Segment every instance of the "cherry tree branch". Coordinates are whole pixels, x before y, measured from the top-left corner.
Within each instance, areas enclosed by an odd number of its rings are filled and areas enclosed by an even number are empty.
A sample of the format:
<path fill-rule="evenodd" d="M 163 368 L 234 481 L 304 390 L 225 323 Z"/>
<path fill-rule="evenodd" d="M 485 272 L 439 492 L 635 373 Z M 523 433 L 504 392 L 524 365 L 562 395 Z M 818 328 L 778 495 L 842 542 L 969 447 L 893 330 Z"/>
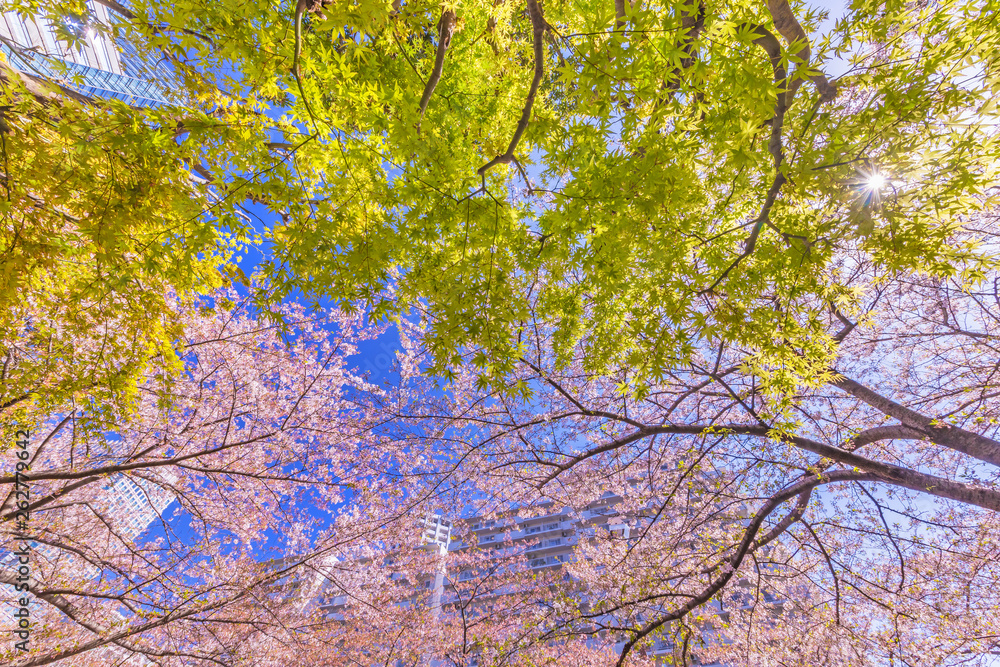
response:
<path fill-rule="evenodd" d="M 539 367 L 522 357 L 520 361 L 533 370 L 543 380 L 579 409 L 580 413 L 587 416 L 598 417 L 603 417 L 612 420 L 627 423 L 640 429 L 646 426 L 640 422 L 617 413 L 600 410 L 595 410 L 588 408 L 557 382 L 547 374 Z"/>
<path fill-rule="evenodd" d="M 564 471 L 595 455 L 616 449 L 642 438 L 658 434 L 669 434 L 702 436 L 727 432 L 734 434 L 773 439 L 786 443 L 839 463 L 877 475 L 880 481 L 924 493 L 1000 512 L 1000 491 L 952 481 L 943 478 L 887 463 L 876 461 L 859 455 L 845 449 L 831 446 L 803 437 L 779 433 L 760 426 L 749 426 L 741 424 L 692 424 L 677 425 L 650 426 L 617 440 L 571 458 L 560 465 Z M 874 437 L 876 433 L 867 433 L 867 437 Z M 897 432 L 886 430 L 883 434 Z"/>
<path fill-rule="evenodd" d="M 200 451 L 168 458 L 133 462 L 114 465 L 109 465 L 82 471 L 65 471 L 55 470 L 30 475 L 30 480 L 76 480 L 119 472 L 168 466 L 175 465 L 181 462 L 238 447 L 256 443 L 276 435 L 280 431 L 270 431 L 256 437 L 221 445 Z M 0 477 L 0 484 L 13 484 L 16 479 L 13 475 Z"/>
<path fill-rule="evenodd" d="M 758 511 L 745 530 L 740 544 L 736 551 L 723 566 L 723 573 L 706 587 L 702 592 L 674 611 L 664 615 L 633 632 L 632 638 L 625 643 L 615 667 L 623 667 L 628 655 L 638 642 L 667 623 L 684 618 L 688 614 L 707 602 L 727 585 L 738 570 L 747 554 L 751 552 L 756 536 L 766 518 L 788 500 L 796 496 L 800 496 L 818 486 L 832 483 L 848 481 L 877 481 L 877 475 L 854 471 L 836 471 L 811 478 L 802 480 L 787 487 L 770 498 Z"/>
<path fill-rule="evenodd" d="M 88 618 L 86 612 L 78 607 L 65 596 L 64 591 L 38 589 L 41 582 L 35 581 L 31 587 L 34 596 L 61 612 L 64 616 L 97 636 L 108 633 L 109 628 L 100 623 Z M 148 653 L 145 648 L 134 643 L 125 641 L 125 638 L 110 639 L 107 643 L 112 643 L 126 650 L 136 653 Z M 0 583 L 13 587 L 18 583 L 14 577 L 5 572 L 0 572 Z M 47 664 L 51 661 L 34 664 Z M 107 596 L 111 599 L 118 598 Z"/>
<path fill-rule="evenodd" d="M 196 598 L 182 603 L 167 613 L 109 634 L 101 635 L 103 628 L 94 623 L 91 631 L 99 635 L 95 639 L 44 655 L 31 656 L 14 663 L 9 667 L 38 667 L 60 661 L 111 644 L 119 644 L 125 640 L 179 621 L 199 621 L 198 616 L 208 614 L 224 608 L 249 596 L 261 588 L 281 579 L 314 559 L 321 557 L 336 545 L 332 545 L 295 559 L 282 567 L 276 568 L 256 576 L 245 584 L 238 586 L 234 592 L 225 594 L 213 601 L 200 601 Z M 52 600 L 45 600 L 65 613 L 65 609 L 60 608 L 62 601 Z M 0 582 L 5 582 L 6 575 L 0 573 Z"/>
<path fill-rule="evenodd" d="M 776 539 L 786 531 L 797 521 L 801 519 L 810 500 L 812 492 L 815 487 L 809 487 L 800 493 L 798 502 L 794 508 L 776 525 L 772 529 L 768 534 L 756 540 L 753 544 L 751 551 L 756 551 Z"/>
<path fill-rule="evenodd" d="M 911 431 L 915 431 L 934 443 L 960 452 L 996 466 L 1000 466 L 1000 443 L 991 439 L 949 424 L 933 424 L 934 420 L 878 394 L 867 387 L 845 376 L 830 383 L 831 384 L 888 416 L 895 418 Z"/>
<path fill-rule="evenodd" d="M 840 605 L 841 607 L 840 579 L 838 576 L 831 557 L 828 551 L 811 525 L 807 522 L 802 523 L 813 538 L 829 569 L 834 585 L 835 607 L 835 618 L 837 626 L 841 624 Z"/>
<path fill-rule="evenodd" d="M 29 468 L 35 461 L 46 446 L 72 419 L 77 414 L 73 411 L 65 416 L 50 432 L 46 437 L 35 449 L 28 462 Z M 4 511 L 15 494 L 16 488 L 12 488 L 8 493 L 0 505 L 0 515 Z M 23 474 L 22 477 L 26 479 L 30 479 L 30 474 Z"/>

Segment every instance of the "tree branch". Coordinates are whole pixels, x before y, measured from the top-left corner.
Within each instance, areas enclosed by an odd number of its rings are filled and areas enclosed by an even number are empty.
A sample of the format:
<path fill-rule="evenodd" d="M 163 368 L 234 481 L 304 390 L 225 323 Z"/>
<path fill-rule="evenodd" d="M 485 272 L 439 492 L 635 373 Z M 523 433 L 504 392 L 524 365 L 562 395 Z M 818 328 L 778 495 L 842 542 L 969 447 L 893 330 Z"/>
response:
<path fill-rule="evenodd" d="M 876 461 L 841 448 L 831 446 L 803 437 L 769 431 L 766 427 L 737 424 L 694 424 L 680 425 L 649 426 L 619 441 L 609 443 L 577 457 L 571 465 L 602 452 L 611 451 L 615 445 L 621 447 L 644 437 L 660 434 L 695 435 L 700 436 L 727 431 L 734 434 L 775 439 L 839 463 L 877 475 L 879 481 L 892 484 L 938 497 L 957 501 L 990 510 L 1000 512 L 1000 491 L 951 481 L 943 478 L 887 463 Z M 867 435 L 873 438 L 878 432 L 873 429 Z M 901 432 L 906 434 L 913 435 L 909 430 Z M 886 430 L 883 434 L 894 432 Z"/>
<path fill-rule="evenodd" d="M 614 0 L 616 19 L 615 31 L 621 31 L 627 23 L 625 8 L 625 0 Z"/>
<path fill-rule="evenodd" d="M 664 87 L 668 90 L 677 91 L 680 87 L 682 73 L 694 64 L 695 56 L 693 45 L 704 29 L 705 5 L 703 0 L 698 0 L 696 7 L 695 0 L 689 0 L 680 7 L 683 32 L 680 48 L 684 55 L 679 64 L 668 76 Z"/>
<path fill-rule="evenodd" d="M 737 551 L 725 563 L 725 570 L 720 577 L 708 585 L 703 591 L 676 610 L 659 618 L 634 632 L 634 636 L 624 645 L 616 666 L 623 667 L 627 655 L 638 642 L 665 624 L 682 618 L 695 609 L 704 604 L 725 587 L 739 568 L 747 554 L 751 552 L 757 534 L 766 518 L 785 502 L 796 495 L 801 496 L 819 485 L 847 481 L 877 481 L 877 476 L 870 473 L 861 473 L 854 471 L 836 471 L 800 481 L 784 489 L 770 498 L 749 523 Z"/>
<path fill-rule="evenodd" d="M 93 0 L 98 4 L 110 9 L 120 15 L 124 18 L 135 23 L 140 22 L 139 17 L 133 12 L 115 0 Z M 158 26 L 148 22 L 144 22 L 153 30 L 154 34 L 168 30 L 179 30 L 181 33 L 193 36 L 204 42 L 210 46 L 215 47 L 215 42 L 208 36 L 193 30 L 183 28 L 177 29 L 163 25 Z"/>
<path fill-rule="evenodd" d="M 814 487 L 810 487 L 802 491 L 799 496 L 799 500 L 795 508 L 791 511 L 775 526 L 764 536 L 755 541 L 750 551 L 755 551 L 768 544 L 785 532 L 792 524 L 801 519 L 808 504 Z"/>
<path fill-rule="evenodd" d="M 74 471 L 70 470 L 66 471 L 52 470 L 31 475 L 29 479 L 34 480 L 77 480 L 90 477 L 145 468 L 153 468 L 174 465 L 191 459 L 198 458 L 230 449 L 236 447 L 250 445 L 278 434 L 281 431 L 271 431 L 248 439 L 221 445 L 205 450 L 162 459 L 139 461 L 114 465 L 108 465 L 88 470 Z M 16 478 L 12 475 L 0 477 L 0 484 L 13 484 Z"/>
<path fill-rule="evenodd" d="M 547 26 L 538 0 L 527 0 L 527 9 L 533 28 L 534 74 L 526 101 L 513 136 L 505 153 L 497 156 L 477 170 L 478 175 L 483 175 L 498 164 L 509 164 L 514 158 L 514 153 L 529 122 L 536 95 L 544 74 L 544 34 Z"/>
<path fill-rule="evenodd" d="M 311 4 L 311 0 L 297 0 L 294 21 L 294 51 L 291 72 L 297 84 L 300 96 L 314 126 L 316 122 L 316 119 L 304 90 L 299 66 L 302 47 L 302 19 L 304 14 L 309 8 Z"/>
<path fill-rule="evenodd" d="M 787 109 L 786 98 L 786 73 L 781 61 L 781 51 L 780 44 L 775 36 L 763 26 L 745 23 L 744 27 L 749 27 L 754 36 L 753 43 L 764 49 L 772 66 L 777 98 L 771 123 L 771 130 L 768 146 L 775 169 L 775 175 L 759 214 L 755 220 L 753 228 L 745 243 L 743 251 L 729 267 L 706 289 L 702 293 L 711 292 L 745 259 L 753 253 L 760 232 L 764 225 L 769 223 L 769 214 L 786 179 L 780 168 L 783 161 L 782 132 L 784 116 Z"/>
<path fill-rule="evenodd" d="M 439 36 L 434 66 L 429 79 L 426 83 L 424 91 L 420 101 L 420 117 L 424 116 L 426 108 L 442 74 L 446 53 L 450 45 L 456 22 L 456 15 L 453 10 L 448 9 L 443 12 L 438 24 Z"/>
<path fill-rule="evenodd" d="M 803 69 L 808 69 L 811 53 L 808 39 L 804 31 L 792 12 L 787 0 L 767 0 L 767 6 L 778 31 L 791 47 L 795 44 L 802 44 L 795 54 L 802 62 L 796 65 L 796 71 Z M 832 101 L 837 93 L 837 88 L 829 82 L 821 72 L 807 77 L 814 82 L 820 94 L 820 103 Z M 804 78 L 796 76 L 789 83 L 786 99 L 786 104 L 790 106 L 795 93 L 802 82 Z"/>
<path fill-rule="evenodd" d="M 906 427 L 921 434 L 934 443 L 960 452 L 996 466 L 1000 466 L 1000 443 L 991 439 L 948 424 L 932 424 L 934 420 L 880 395 L 850 378 L 841 375 L 841 379 L 831 382 L 832 385 L 851 395 L 886 415 L 897 419 Z"/>
<path fill-rule="evenodd" d="M 59 85 L 46 79 L 15 69 L 5 62 L 0 60 L 0 82 L 11 84 L 20 84 L 33 97 L 44 106 L 50 106 L 56 104 L 59 97 L 65 97 L 80 103 L 88 104 L 93 103 L 94 99 L 65 86 Z"/>

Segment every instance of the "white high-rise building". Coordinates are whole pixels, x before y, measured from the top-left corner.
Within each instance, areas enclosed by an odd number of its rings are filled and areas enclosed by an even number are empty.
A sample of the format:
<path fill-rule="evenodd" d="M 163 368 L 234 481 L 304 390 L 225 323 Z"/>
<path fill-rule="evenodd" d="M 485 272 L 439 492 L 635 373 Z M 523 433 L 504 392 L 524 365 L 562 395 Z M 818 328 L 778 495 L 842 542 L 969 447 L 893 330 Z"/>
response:
<path fill-rule="evenodd" d="M 158 519 L 175 498 L 171 493 L 140 478 L 129 477 L 121 474 L 115 474 L 110 476 L 103 486 L 98 501 L 108 516 L 114 517 L 116 531 L 126 540 L 132 541 L 147 529 L 152 523 Z"/>

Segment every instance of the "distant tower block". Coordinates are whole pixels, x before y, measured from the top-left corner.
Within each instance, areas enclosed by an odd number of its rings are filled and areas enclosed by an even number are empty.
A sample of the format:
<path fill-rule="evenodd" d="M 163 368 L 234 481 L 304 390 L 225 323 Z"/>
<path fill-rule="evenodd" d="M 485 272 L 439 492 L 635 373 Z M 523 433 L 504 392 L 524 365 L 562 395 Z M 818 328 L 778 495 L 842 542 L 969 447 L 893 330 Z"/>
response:
<path fill-rule="evenodd" d="M 433 582 L 431 590 L 430 608 L 435 621 L 439 620 L 446 570 L 446 559 L 449 544 L 451 540 L 452 522 L 447 520 L 440 514 L 426 514 L 420 524 L 423 529 L 421 536 L 421 547 L 434 552 L 436 559 Z"/>
<path fill-rule="evenodd" d="M 439 514 L 428 514 L 421 520 L 420 524 L 423 529 L 420 542 L 421 546 L 428 545 L 436 545 L 446 552 L 451 539 L 452 522 L 445 519 Z"/>

